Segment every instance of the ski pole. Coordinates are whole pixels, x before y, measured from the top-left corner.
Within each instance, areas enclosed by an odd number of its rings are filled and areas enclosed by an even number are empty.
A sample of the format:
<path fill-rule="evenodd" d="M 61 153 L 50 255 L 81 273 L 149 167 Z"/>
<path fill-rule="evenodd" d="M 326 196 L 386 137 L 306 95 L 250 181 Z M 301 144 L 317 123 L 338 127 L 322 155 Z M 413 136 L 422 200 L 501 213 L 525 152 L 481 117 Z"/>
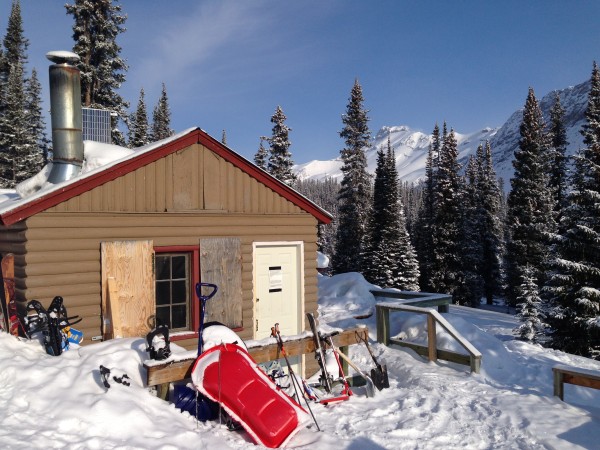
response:
<path fill-rule="evenodd" d="M 298 398 L 298 404 L 300 401 L 300 395 L 296 386 L 298 384 L 298 380 L 297 380 L 286 353 L 280 333 L 279 329 L 279 325 L 277 322 L 274 327 L 271 328 L 272 336 L 276 338 L 279 348 L 286 362 L 290 376 L 291 376 L 294 389 Z M 317 428 L 318 431 L 322 431 L 321 430 L 318 424 L 306 397 L 302 395 L 305 401 L 307 407 Z"/>

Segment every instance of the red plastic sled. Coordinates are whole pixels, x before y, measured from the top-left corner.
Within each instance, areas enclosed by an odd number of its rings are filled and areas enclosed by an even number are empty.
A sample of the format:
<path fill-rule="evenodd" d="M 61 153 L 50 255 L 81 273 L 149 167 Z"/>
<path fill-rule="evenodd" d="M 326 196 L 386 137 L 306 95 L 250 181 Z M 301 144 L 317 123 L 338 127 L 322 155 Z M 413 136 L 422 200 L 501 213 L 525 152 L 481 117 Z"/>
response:
<path fill-rule="evenodd" d="M 244 349 L 234 344 L 221 344 L 210 349 L 198 357 L 192 370 L 192 381 L 197 390 L 214 401 L 220 403 L 232 418 L 241 424 L 257 443 L 271 448 L 284 447 L 296 433 L 306 426 L 310 419 L 305 410 L 280 390 L 268 376 L 258 368 L 255 362 Z"/>

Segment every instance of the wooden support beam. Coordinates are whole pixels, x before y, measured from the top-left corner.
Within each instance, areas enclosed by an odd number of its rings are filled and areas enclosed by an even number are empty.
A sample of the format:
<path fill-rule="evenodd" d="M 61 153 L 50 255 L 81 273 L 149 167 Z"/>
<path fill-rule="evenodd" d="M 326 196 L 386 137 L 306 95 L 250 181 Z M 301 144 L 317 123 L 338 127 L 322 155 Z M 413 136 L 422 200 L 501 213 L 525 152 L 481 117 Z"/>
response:
<path fill-rule="evenodd" d="M 196 356 L 183 360 L 158 364 L 143 364 L 147 372 L 147 385 L 152 386 L 170 382 L 179 381 L 190 377 L 192 367 L 197 357 Z M 309 335 L 295 339 L 290 339 L 284 342 L 284 347 L 289 357 L 315 352 L 313 337 Z M 281 358 L 277 343 L 273 340 L 275 342 L 265 345 L 248 348 L 249 355 L 258 363 L 270 361 Z M 333 336 L 334 345 L 339 348 L 357 344 L 356 332 L 363 333 L 369 330 L 364 327 L 354 327 Z"/>

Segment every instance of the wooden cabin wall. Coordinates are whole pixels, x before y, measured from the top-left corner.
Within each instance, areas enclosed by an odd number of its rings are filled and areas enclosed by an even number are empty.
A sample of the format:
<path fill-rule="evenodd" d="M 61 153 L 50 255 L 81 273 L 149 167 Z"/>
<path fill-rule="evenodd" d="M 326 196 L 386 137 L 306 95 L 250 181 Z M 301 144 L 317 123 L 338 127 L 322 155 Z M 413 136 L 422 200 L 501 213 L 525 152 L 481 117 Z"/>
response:
<path fill-rule="evenodd" d="M 27 232 L 26 279 L 18 285 L 21 300 L 39 299 L 46 306 L 55 295 L 62 295 L 70 315 L 80 315 L 85 320 L 78 326 L 88 339 L 101 334 L 101 277 L 100 242 L 108 240 L 138 240 L 153 239 L 155 247 L 181 245 L 199 245 L 199 238 L 218 237 L 239 237 L 242 245 L 242 317 L 244 329 L 239 335 L 244 339 L 252 339 L 253 309 L 253 242 L 284 241 L 304 241 L 305 289 L 305 311 L 315 311 L 317 307 L 316 234 L 314 230 L 317 222 L 312 216 L 232 215 L 166 214 L 151 215 L 42 213 L 29 219 Z"/>
<path fill-rule="evenodd" d="M 236 237 L 242 241 L 242 286 L 243 294 L 242 317 L 244 329 L 239 335 L 245 339 L 252 338 L 253 310 L 253 242 L 286 241 L 304 241 L 305 311 L 317 311 L 317 280 L 316 257 L 317 219 L 261 183 L 199 144 L 195 144 L 35 215 L 19 225 L 0 230 L 0 252 L 6 249 L 16 254 L 17 296 L 22 302 L 36 299 L 47 305 L 55 295 L 62 295 L 70 315 L 79 315 L 85 319 L 78 326 L 85 334 L 87 344 L 92 337 L 101 335 L 101 276 L 100 241 L 153 239 L 154 247 L 188 245 L 198 246 L 200 238 L 221 237 Z"/>

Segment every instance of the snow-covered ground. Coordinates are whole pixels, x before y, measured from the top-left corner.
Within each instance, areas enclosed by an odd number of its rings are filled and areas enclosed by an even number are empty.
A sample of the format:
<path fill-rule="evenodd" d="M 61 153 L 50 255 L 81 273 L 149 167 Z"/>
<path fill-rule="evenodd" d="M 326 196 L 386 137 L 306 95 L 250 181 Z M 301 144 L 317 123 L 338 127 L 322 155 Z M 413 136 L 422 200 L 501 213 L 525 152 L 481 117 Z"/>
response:
<path fill-rule="evenodd" d="M 466 367 L 442 362 L 431 363 L 409 350 L 373 344 L 375 355 L 387 365 L 391 387 L 368 399 L 360 387 L 349 401 L 326 407 L 316 404 L 311 407 L 323 432 L 306 431 L 319 439 L 305 447 L 323 450 L 427 449 L 592 449 L 600 446 L 600 391 L 565 385 L 565 402 L 553 397 L 552 366 L 560 363 L 600 371 L 600 363 L 515 340 L 511 331 L 516 325 L 514 317 L 498 312 L 452 306 L 445 318 L 483 354 L 481 374 L 471 374 Z M 19 340 L 0 332 L 0 448 L 5 449 L 69 448 L 74 449 L 256 449 L 243 432 L 231 432 L 217 423 L 199 423 L 192 417 L 150 394 L 143 384 L 145 377 L 142 361 L 147 358 L 144 339 L 120 339 L 69 350 L 59 357 L 48 356 L 38 342 Z M 346 274 L 330 278 L 320 277 L 320 310 L 323 320 L 336 327 L 365 323 L 375 338 L 375 317 L 358 320 L 351 317 L 372 313 L 374 300 L 368 291 L 369 286 L 359 274 Z M 392 331 L 415 341 L 424 341 L 426 333 L 423 318 L 392 313 Z M 114 375 L 128 374 L 131 379 L 130 387 L 115 383 L 108 390 L 103 386 L 99 371 L 100 364 L 110 368 Z M 370 370 L 372 364 L 365 346 L 351 346 L 351 357 L 359 366 Z M 449 339 L 440 334 L 440 341 L 446 348 L 454 348 Z"/>

